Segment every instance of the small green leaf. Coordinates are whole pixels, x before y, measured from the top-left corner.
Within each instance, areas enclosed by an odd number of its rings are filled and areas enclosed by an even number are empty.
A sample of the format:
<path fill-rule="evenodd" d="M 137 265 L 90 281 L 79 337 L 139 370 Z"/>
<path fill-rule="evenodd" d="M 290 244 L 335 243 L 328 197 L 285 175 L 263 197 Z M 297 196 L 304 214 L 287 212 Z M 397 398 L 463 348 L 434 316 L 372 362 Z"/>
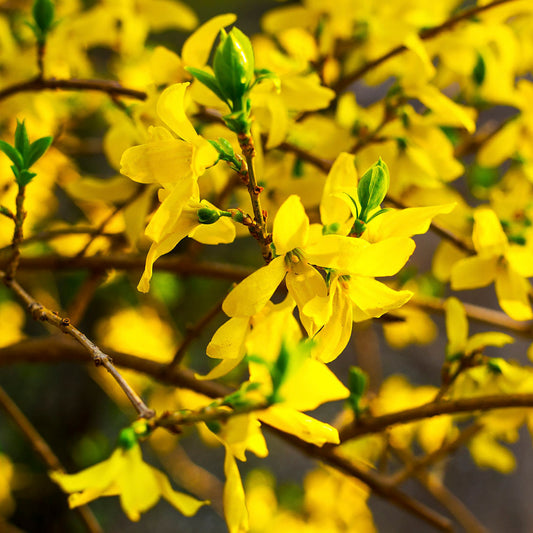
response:
<path fill-rule="evenodd" d="M 53 138 L 50 136 L 40 138 L 33 142 L 30 146 L 28 155 L 27 160 L 27 167 L 29 168 L 37 161 L 41 158 L 51 145 Z"/>
<path fill-rule="evenodd" d="M 481 54 L 478 53 L 477 57 L 477 61 L 472 71 L 472 79 L 477 86 L 481 86 L 482 85 L 486 75 L 486 67 L 485 62 Z"/>
<path fill-rule="evenodd" d="M 132 427 L 128 427 L 121 430 L 119 435 L 118 442 L 118 446 L 124 450 L 128 450 L 132 448 L 138 444 L 138 439 L 137 435 Z"/>
<path fill-rule="evenodd" d="M 17 125 L 15 133 L 15 147 L 22 156 L 24 163 L 25 168 L 29 168 L 29 165 L 27 165 L 27 159 L 30 145 L 28 136 L 25 125 L 24 119 L 22 122 L 17 121 Z"/>
<path fill-rule="evenodd" d="M 24 169 L 19 172 L 15 173 L 15 171 L 13 170 L 15 174 L 17 184 L 20 186 L 25 186 L 31 182 L 32 180 L 36 175 L 36 173 L 31 172 L 26 169 Z"/>
<path fill-rule="evenodd" d="M 6 142 L 0 139 L 0 150 L 5 153 L 8 157 L 15 165 L 18 169 L 22 169 L 24 166 L 22 155 L 18 151 L 18 150 Z"/>
<path fill-rule="evenodd" d="M 374 209 L 378 208 L 385 197 L 389 187 L 390 179 L 387 165 L 380 159 L 367 170 L 359 182 L 357 191 L 360 204 L 362 210 L 359 217 L 362 221 L 367 222 L 367 217 Z"/>
<path fill-rule="evenodd" d="M 212 75 L 202 70 L 191 67 L 184 67 L 188 72 L 197 79 L 215 94 L 219 98 L 224 102 L 228 103 L 227 99 L 224 95 L 218 83 L 216 78 Z"/>
<path fill-rule="evenodd" d="M 278 94 L 281 90 L 281 81 L 278 74 L 267 69 L 259 69 L 255 71 L 256 79 L 254 85 L 268 79 L 272 80 L 272 81 Z"/>

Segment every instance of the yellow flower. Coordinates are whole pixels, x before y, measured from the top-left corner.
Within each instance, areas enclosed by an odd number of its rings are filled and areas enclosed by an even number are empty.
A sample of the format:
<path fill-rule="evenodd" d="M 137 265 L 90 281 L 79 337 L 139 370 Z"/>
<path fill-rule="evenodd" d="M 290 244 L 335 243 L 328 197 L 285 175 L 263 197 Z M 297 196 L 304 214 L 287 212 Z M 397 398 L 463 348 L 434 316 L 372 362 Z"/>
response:
<path fill-rule="evenodd" d="M 340 259 L 343 247 L 349 239 L 336 235 L 316 235 L 314 239 L 310 238 L 309 220 L 298 196 L 292 194 L 280 207 L 274 220 L 272 236 L 276 257 L 266 266 L 261 268 L 246 278 L 230 292 L 223 304 L 223 310 L 229 317 L 248 317 L 260 312 L 284 278 L 289 292 L 296 302 L 301 312 L 300 318 L 308 332 L 313 332 L 323 324 L 316 324 L 313 316 L 306 316 L 304 309 L 305 304 L 316 296 L 325 296 L 327 292 L 326 285 L 321 275 L 310 263 L 323 267 L 334 268 Z"/>
<path fill-rule="evenodd" d="M 121 160 L 121 173 L 140 183 L 156 183 L 168 187 L 182 179 L 192 176 L 196 178 L 203 174 L 207 168 L 215 164 L 218 159 L 218 153 L 212 145 L 197 133 L 185 113 L 185 103 L 186 89 L 190 83 L 177 83 L 164 90 L 157 102 L 157 114 L 168 128 L 159 127 L 151 128 L 151 138 L 147 143 L 132 147 L 125 151 Z"/>
<path fill-rule="evenodd" d="M 475 211 L 474 216 L 473 241 L 477 255 L 460 260 L 454 265 L 451 275 L 451 285 L 454 290 L 474 289 L 486 286 L 494 282 L 499 303 L 502 309 L 512 318 L 516 320 L 527 320 L 533 318 L 533 314 L 528 298 L 531 288 L 526 278 L 533 276 L 533 253 L 525 247 L 509 243 L 507 238 L 495 213 L 490 208 L 482 207 Z"/>
<path fill-rule="evenodd" d="M 100 463 L 75 474 L 66 474 L 55 471 L 50 473 L 50 477 L 66 492 L 70 493 L 69 504 L 70 508 L 78 507 L 103 496 L 119 495 L 122 508 L 130 520 L 138 522 L 141 513 L 151 508 L 162 497 L 186 516 L 193 516 L 200 507 L 208 503 L 200 501 L 188 495 L 173 490 L 166 475 L 154 468 L 143 462 L 140 446 L 134 437 L 123 438 L 126 431 L 133 431 L 129 428 L 121 432 L 121 444 L 108 459 Z"/>

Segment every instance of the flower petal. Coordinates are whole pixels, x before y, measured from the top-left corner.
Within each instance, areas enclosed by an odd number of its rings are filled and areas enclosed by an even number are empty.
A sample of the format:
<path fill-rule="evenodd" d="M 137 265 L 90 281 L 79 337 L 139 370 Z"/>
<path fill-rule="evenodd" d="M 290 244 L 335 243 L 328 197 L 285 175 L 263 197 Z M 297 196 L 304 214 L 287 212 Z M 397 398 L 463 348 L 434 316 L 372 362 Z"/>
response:
<path fill-rule="evenodd" d="M 223 311 L 230 317 L 249 317 L 254 315 L 261 310 L 271 297 L 285 276 L 286 272 L 284 256 L 280 256 L 272 260 L 270 264 L 259 269 L 246 278 L 235 287 L 228 295 L 224 301 L 222 307 Z"/>
<path fill-rule="evenodd" d="M 211 503 L 208 501 L 201 501 L 189 495 L 174 490 L 171 485 L 166 475 L 156 469 L 152 469 L 152 472 L 159 486 L 159 490 L 162 496 L 185 516 L 193 516 L 201 506 Z"/>
<path fill-rule="evenodd" d="M 186 115 L 185 110 L 185 93 L 189 83 L 182 83 L 174 84 L 165 89 L 157 101 L 157 114 L 164 123 L 181 138 L 191 143 L 197 139 L 198 135 L 189 119 Z"/>
<path fill-rule="evenodd" d="M 349 292 L 353 303 L 357 306 L 365 313 L 373 317 L 378 317 L 391 310 L 399 308 L 403 305 L 412 297 L 413 293 L 407 290 L 395 291 L 383 283 L 371 278 L 353 276 L 349 283 Z"/>
<path fill-rule="evenodd" d="M 479 208 L 474 213 L 474 225 L 472 238 L 474 247 L 478 253 L 486 256 L 490 255 L 497 256 L 504 255 L 508 247 L 508 240 L 504 232 L 500 222 L 496 214 L 492 209 L 486 208 Z"/>
<path fill-rule="evenodd" d="M 508 268 L 501 268 L 497 273 L 495 283 L 496 292 L 499 303 L 504 312 L 514 319 L 519 321 L 532 319 L 533 315 L 528 296 L 531 290 L 530 283 L 513 270 Z"/>
<path fill-rule="evenodd" d="M 280 207 L 275 217 L 273 225 L 273 241 L 278 255 L 282 255 L 294 249 L 303 247 L 307 240 L 309 227 L 309 220 L 300 199 L 297 195 L 291 195 Z"/>
<path fill-rule="evenodd" d="M 447 351 L 448 355 L 453 355 L 465 352 L 466 343 L 468 335 L 468 323 L 465 310 L 461 302 L 456 298 L 452 297 L 447 299 L 444 305 L 446 313 L 446 330 L 448 338 L 448 342 Z"/>
<path fill-rule="evenodd" d="M 496 277 L 497 259 L 493 257 L 486 258 L 482 258 L 478 256 L 473 256 L 458 261 L 453 267 L 451 273 L 451 289 L 456 290 L 473 289 L 486 286 L 493 282 Z"/>

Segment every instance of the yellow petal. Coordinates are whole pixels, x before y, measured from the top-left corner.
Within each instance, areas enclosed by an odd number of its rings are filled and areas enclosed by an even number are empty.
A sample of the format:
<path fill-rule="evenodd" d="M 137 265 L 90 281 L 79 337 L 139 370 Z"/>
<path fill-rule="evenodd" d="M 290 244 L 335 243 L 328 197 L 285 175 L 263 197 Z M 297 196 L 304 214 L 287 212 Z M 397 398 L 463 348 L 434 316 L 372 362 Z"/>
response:
<path fill-rule="evenodd" d="M 149 509 L 159 500 L 160 496 L 159 485 L 153 474 L 153 468 L 143 462 L 140 446 L 137 444 L 128 450 L 124 451 L 124 463 L 120 471 L 117 481 L 120 491 L 120 498 L 122 507 L 127 516 L 132 520 L 138 520 L 141 513 Z"/>
<path fill-rule="evenodd" d="M 500 222 L 495 212 L 491 209 L 485 207 L 477 209 L 474 213 L 474 225 L 472 238 L 474 247 L 479 254 L 498 256 L 506 254 L 508 246 L 508 240 L 504 232 Z"/>
<path fill-rule="evenodd" d="M 335 359 L 345 348 L 351 336 L 352 331 L 353 319 L 352 306 L 349 298 L 344 295 L 341 289 L 335 290 L 332 302 L 335 312 L 331 314 L 330 319 L 326 322 L 324 326 L 312 339 L 317 344 L 313 349 L 313 356 L 324 363 L 328 363 Z"/>
<path fill-rule="evenodd" d="M 309 220 L 299 197 L 295 195 L 291 195 L 280 207 L 275 217 L 273 225 L 273 241 L 277 255 L 282 255 L 296 248 L 303 247 L 307 240 L 309 228 Z"/>
<path fill-rule="evenodd" d="M 219 156 L 217 150 L 206 140 L 199 136 L 193 142 L 193 152 L 191 165 L 194 176 L 201 176 L 206 170 L 208 168 L 214 165 L 217 161 Z"/>
<path fill-rule="evenodd" d="M 371 242 L 375 242 L 392 237 L 410 237 L 414 235 L 423 234 L 427 232 L 433 218 L 440 214 L 450 213 L 455 207 L 457 203 L 451 203 L 442 205 L 408 208 L 400 210 L 391 210 L 380 215 L 370 221 L 367 227 L 368 237 Z"/>
<path fill-rule="evenodd" d="M 199 27 L 185 42 L 182 49 L 182 59 L 185 65 L 197 68 L 201 68 L 207 63 L 211 50 L 213 44 L 221 29 L 235 22 L 237 17 L 233 14 L 222 14 L 214 17 Z"/>
<path fill-rule="evenodd" d="M 349 281 L 349 291 L 352 302 L 360 308 L 364 312 L 373 317 L 378 317 L 390 310 L 399 308 L 403 305 L 412 297 L 413 293 L 406 290 L 396 291 L 375 279 L 355 276 Z"/>
<path fill-rule="evenodd" d="M 468 334 L 468 323 L 465 310 L 460 301 L 456 298 L 452 297 L 447 299 L 444 305 L 446 313 L 446 330 L 448 338 L 448 342 L 447 351 L 448 355 L 454 355 L 465 351 Z"/>
<path fill-rule="evenodd" d="M 307 358 L 295 373 L 291 374 L 286 381 L 281 387 L 279 393 L 284 405 L 289 405 L 293 408 L 299 411 L 306 411 L 313 410 L 324 403 L 347 398 L 350 392 L 339 380 L 333 372 L 322 362 L 311 358 Z"/>
<path fill-rule="evenodd" d="M 172 488 L 166 475 L 156 469 L 152 469 L 154 477 L 158 483 L 160 493 L 165 499 L 185 516 L 194 516 L 200 507 L 210 503 L 207 501 L 201 501 L 189 495 L 176 491 Z"/>
<path fill-rule="evenodd" d="M 198 136 L 192 124 L 185 113 L 185 92 L 190 83 L 186 82 L 172 85 L 164 90 L 157 102 L 157 113 L 161 120 L 175 133 L 184 140 L 192 143 Z"/>
<path fill-rule="evenodd" d="M 506 125 L 496 134 L 484 143 L 478 153 L 478 163 L 483 166 L 488 167 L 494 167 L 498 166 L 504 161 L 515 154 L 522 134 L 522 123 L 518 120 L 513 120 Z"/>
<path fill-rule="evenodd" d="M 272 260 L 270 264 L 259 269 L 246 278 L 235 287 L 228 295 L 224 301 L 222 307 L 223 311 L 230 317 L 249 317 L 254 315 L 262 309 L 269 300 L 285 276 L 286 272 L 284 257 L 283 255 Z"/>
<path fill-rule="evenodd" d="M 495 283 L 496 292 L 499 303 L 504 312 L 514 319 L 519 321 L 532 319 L 533 315 L 528 297 L 531 287 L 528 281 L 511 269 L 507 268 L 501 268 L 497 273 Z"/>
<path fill-rule="evenodd" d="M 459 290 L 479 288 L 486 286 L 493 282 L 496 277 L 497 259 L 493 257 L 485 258 L 475 256 L 459 260 L 453 267 L 451 273 L 451 286 L 453 290 Z"/>
<path fill-rule="evenodd" d="M 514 342 L 514 338 L 507 334 L 496 332 L 488 332 L 476 334 L 469 338 L 466 344 L 466 352 L 469 353 L 480 350 L 488 346 L 495 346 L 500 347 Z"/>
<path fill-rule="evenodd" d="M 278 404 L 271 407 L 265 411 L 261 412 L 259 417 L 262 421 L 279 429 L 285 432 L 296 436 L 307 442 L 320 446 L 327 442 L 335 444 L 339 443 L 338 431 L 333 427 L 329 425 L 282 404 Z"/>
<path fill-rule="evenodd" d="M 405 237 L 394 237 L 369 245 L 358 253 L 355 257 L 346 255 L 345 258 L 350 260 L 346 263 L 344 270 L 349 273 L 364 276 L 374 277 L 391 276 L 396 274 L 405 264 L 415 249 L 415 244 L 412 239 Z"/>
<path fill-rule="evenodd" d="M 223 497 L 225 517 L 229 533 L 243 533 L 249 530 L 248 517 L 248 511 L 246 507 L 245 496 L 240 474 L 235 459 L 227 445 L 224 464 L 224 470 L 226 478 Z"/>
<path fill-rule="evenodd" d="M 107 460 L 74 474 L 67 474 L 56 471 L 49 472 L 50 479 L 59 484 L 63 491 L 69 493 L 80 492 L 88 488 L 93 488 L 97 490 L 103 490 L 112 483 L 116 476 L 116 473 L 119 471 L 124 458 L 121 449 L 117 449 L 113 453 Z"/>
<path fill-rule="evenodd" d="M 193 172 L 191 167 L 193 152 L 193 145 L 177 139 L 172 140 L 151 142 L 127 149 L 122 156 L 120 172 L 135 181 L 142 183 L 159 183 L 163 185 L 174 183 L 180 179 L 188 176 Z"/>
<path fill-rule="evenodd" d="M 196 27 L 198 20 L 193 10 L 184 3 L 173 0 L 151 0 L 147 2 L 139 2 L 137 8 L 141 17 L 149 24 L 151 29 L 155 31 L 161 31 L 168 28 L 178 28 L 190 31 Z"/>
<path fill-rule="evenodd" d="M 307 303 L 316 297 L 325 297 L 327 293 L 327 288 L 324 280 L 317 270 L 307 264 L 300 263 L 301 268 L 295 269 L 290 269 L 286 277 L 286 282 L 287 288 L 290 294 L 294 299 L 300 311 L 300 318 L 307 331 L 312 335 L 317 329 L 323 325 L 320 321 L 320 317 L 307 314 L 304 310 Z"/>
<path fill-rule="evenodd" d="M 474 460 L 479 467 L 484 468 L 492 468 L 504 474 L 509 473 L 515 469 L 516 465 L 516 461 L 514 456 L 511 451 L 497 442 L 493 436 L 485 432 L 477 435 L 473 438 L 468 446 Z"/>
<path fill-rule="evenodd" d="M 234 241 L 236 233 L 235 225 L 231 220 L 225 217 L 221 217 L 219 220 L 212 224 L 203 224 L 196 227 L 189 235 L 189 237 L 194 239 L 201 243 L 213 245 L 224 243 L 229 243 Z"/>
<path fill-rule="evenodd" d="M 533 251 L 526 246 L 514 245 L 510 245 L 505 258 L 507 259 L 511 268 L 522 276 L 528 278 L 533 276 Z"/>

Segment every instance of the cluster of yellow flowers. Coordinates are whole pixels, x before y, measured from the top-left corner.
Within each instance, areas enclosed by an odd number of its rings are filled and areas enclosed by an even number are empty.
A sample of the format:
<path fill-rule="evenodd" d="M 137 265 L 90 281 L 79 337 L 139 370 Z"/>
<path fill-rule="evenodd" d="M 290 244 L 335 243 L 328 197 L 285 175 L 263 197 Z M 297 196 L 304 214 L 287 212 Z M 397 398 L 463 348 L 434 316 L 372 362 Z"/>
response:
<path fill-rule="evenodd" d="M 457 0 L 428 4 L 422 0 L 405 0 L 393 4 L 368 0 L 304 0 L 270 9 L 262 19 L 262 33 L 249 38 L 237 28 L 235 14 L 220 14 L 198 26 L 196 15 L 181 2 L 168 0 L 102 0 L 85 10 L 81 0 L 58 1 L 36 0 L 33 26 L 0 11 L 0 65 L 6 90 L 0 89 L 0 99 L 11 98 L 0 112 L 6 140 L 16 134 L 18 118 L 33 136 L 54 134 L 54 144 L 33 168 L 38 177 L 27 187 L 24 253 L 85 257 L 141 252 L 145 267 L 137 287 L 142 306 L 121 306 L 100 319 L 94 334 L 110 348 L 164 364 L 170 377 L 180 359 L 171 355 L 179 334 L 171 329 L 170 281 L 158 275 L 157 266 L 187 238 L 209 245 L 230 244 L 216 258 L 231 256 L 232 264 L 249 263 L 244 236 L 259 243 L 253 269 L 238 274 L 219 307 L 226 316 L 208 340 L 205 353 L 217 363 L 203 375 L 196 374 L 197 391 L 163 389 L 150 380 L 123 373 L 160 411 L 177 412 L 183 425 L 192 417 L 203 440 L 225 448 L 223 506 L 229 533 L 284 531 L 372 532 L 376 530 L 367 502 L 371 489 L 339 468 L 322 467 L 307 474 L 299 509 L 286 510 L 269 475 L 255 470 L 243 486 L 237 461 L 245 462 L 247 450 L 262 458 L 270 453 L 261 429 L 268 427 L 312 449 L 332 450 L 368 473 L 391 451 L 406 459 L 416 450 L 435 455 L 461 437 L 461 419 L 451 411 L 406 419 L 400 425 L 345 437 L 366 421 L 446 401 L 533 393 L 533 368 L 483 354 L 486 347 L 503 347 L 515 339 L 499 331 L 468 335 L 467 309 L 457 298 L 437 299 L 445 290 L 460 291 L 495 285 L 497 300 L 509 323 L 533 319 L 531 278 L 533 274 L 533 167 L 532 132 L 533 4 L 528 0 L 481 1 L 465 11 Z M 121 432 L 117 448 L 107 460 L 76 474 L 50 473 L 76 508 L 102 496 L 119 495 L 123 511 L 133 521 L 163 497 L 188 517 L 209 501 L 174 491 L 166 474 L 143 462 L 140 441 L 148 440 L 159 453 L 178 444 L 156 428 L 170 425 L 164 417 L 135 422 Z M 368 394 L 366 372 L 356 369 L 348 380 L 326 366 L 347 350 L 355 324 L 380 318 L 386 341 L 394 348 L 434 342 L 437 327 L 426 312 L 437 309 L 445 314 L 448 345 L 442 357 L 442 387 L 412 385 L 404 376 L 389 376 Z M 513 442 L 524 423 L 533 429 L 533 414 L 517 405 L 512 411 L 491 410 L 480 416 L 467 445 L 476 464 L 508 473 L 515 465 L 512 453 L 499 442 Z M 115 175 L 103 181 L 82 171 L 71 154 L 91 146 L 71 125 L 98 115 L 107 126 L 99 146 Z M 5 248 L 12 242 L 15 199 L 19 190 L 8 171 L 15 149 L 2 140 L 1 236 Z M 432 226 L 442 238 L 433 258 L 432 271 L 420 276 L 405 268 L 415 249 L 414 236 L 426 234 Z M 170 28 L 190 32 L 180 53 L 162 46 L 146 46 L 147 36 Z M 97 77 L 89 51 L 101 46 L 113 52 L 109 67 L 120 82 L 82 80 Z M 0 314 L 12 322 L 1 345 L 19 342 L 24 325 L 18 305 L 1 301 Z M 76 205 L 81 216 L 69 225 L 57 215 L 56 186 Z M 336 421 L 325 422 L 305 413 L 341 399 L 346 407 Z M 203 381 L 220 379 L 234 388 L 218 401 L 204 394 Z M 496 105 L 515 111 L 496 127 L 480 112 Z M 96 379 L 118 403 L 125 401 L 117 387 L 100 376 Z M 200 248 L 189 247 L 186 259 L 193 275 Z M 469 193 L 453 183 L 467 173 Z M 38 77 L 33 57 L 35 37 L 39 46 Z M 13 505 L 6 486 L 0 504 Z M 56 88 L 81 90 L 62 94 L 47 92 Z M 52 231 L 42 246 L 42 230 Z M 122 275 L 113 271 L 107 283 Z"/>

